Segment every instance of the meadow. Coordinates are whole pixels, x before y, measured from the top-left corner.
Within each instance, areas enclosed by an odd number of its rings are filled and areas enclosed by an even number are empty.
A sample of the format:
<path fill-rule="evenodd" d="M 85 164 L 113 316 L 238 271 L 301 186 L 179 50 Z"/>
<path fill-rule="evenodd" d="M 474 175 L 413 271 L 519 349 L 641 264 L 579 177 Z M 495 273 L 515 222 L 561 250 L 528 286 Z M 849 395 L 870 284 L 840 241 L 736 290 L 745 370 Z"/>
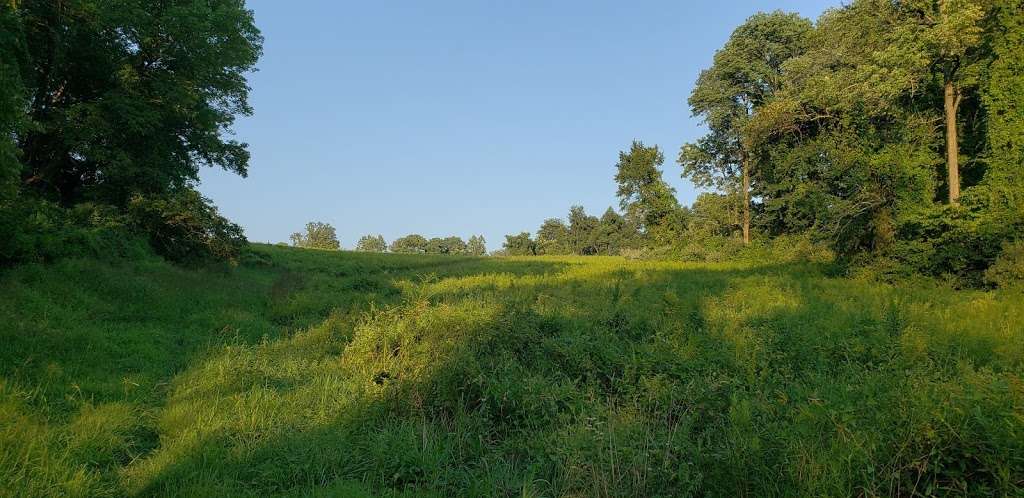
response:
<path fill-rule="evenodd" d="M 1024 296 L 1008 291 L 955 291 L 927 282 L 894 286 L 833 276 L 829 264 L 699 264 L 592 257 L 488 258 L 349 253 L 255 245 L 239 267 L 181 268 L 154 256 L 120 260 L 73 259 L 2 270 L 0 282 L 0 496 L 908 496 L 1020 496 L 1024 489 Z"/>

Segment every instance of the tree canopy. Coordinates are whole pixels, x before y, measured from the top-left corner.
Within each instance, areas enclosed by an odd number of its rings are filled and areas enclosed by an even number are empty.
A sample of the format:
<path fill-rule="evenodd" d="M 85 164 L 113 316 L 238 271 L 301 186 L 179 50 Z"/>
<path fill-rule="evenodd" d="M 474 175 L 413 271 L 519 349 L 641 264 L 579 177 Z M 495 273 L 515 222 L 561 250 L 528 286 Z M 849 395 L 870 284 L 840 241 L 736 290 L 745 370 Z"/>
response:
<path fill-rule="evenodd" d="M 311 222 L 306 225 L 304 233 L 294 232 L 290 237 L 293 245 L 297 247 L 313 249 L 336 250 L 340 249 L 340 243 L 336 235 L 336 230 L 332 225 L 321 222 Z"/>

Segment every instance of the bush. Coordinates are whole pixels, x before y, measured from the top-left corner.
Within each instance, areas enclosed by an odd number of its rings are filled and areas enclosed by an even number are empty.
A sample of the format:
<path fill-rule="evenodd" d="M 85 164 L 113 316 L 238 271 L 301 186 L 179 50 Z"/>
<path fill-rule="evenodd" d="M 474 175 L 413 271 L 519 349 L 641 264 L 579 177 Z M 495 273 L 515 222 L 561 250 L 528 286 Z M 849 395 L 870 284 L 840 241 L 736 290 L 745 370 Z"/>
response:
<path fill-rule="evenodd" d="M 89 257 L 103 259 L 118 258 L 145 253 L 145 244 L 130 231 L 126 217 L 111 206 L 87 203 L 66 209 L 50 202 L 23 196 L 0 210 L 0 232 L 6 235 L 0 239 L 0 265 L 33 262 L 48 262 L 71 257 Z"/>
<path fill-rule="evenodd" d="M 194 190 L 189 189 L 164 197 L 149 198 L 139 195 L 133 196 L 128 202 L 128 215 L 134 227 L 147 235 L 154 251 L 172 261 L 182 263 L 196 263 L 214 260 L 236 263 L 247 243 L 242 228 L 223 217 L 212 203 Z"/>
<path fill-rule="evenodd" d="M 993 265 L 989 267 L 985 274 L 985 281 L 1000 288 L 1019 288 L 1024 286 L 1024 241 L 1016 241 L 1016 242 L 1004 244 L 1002 252 Z"/>

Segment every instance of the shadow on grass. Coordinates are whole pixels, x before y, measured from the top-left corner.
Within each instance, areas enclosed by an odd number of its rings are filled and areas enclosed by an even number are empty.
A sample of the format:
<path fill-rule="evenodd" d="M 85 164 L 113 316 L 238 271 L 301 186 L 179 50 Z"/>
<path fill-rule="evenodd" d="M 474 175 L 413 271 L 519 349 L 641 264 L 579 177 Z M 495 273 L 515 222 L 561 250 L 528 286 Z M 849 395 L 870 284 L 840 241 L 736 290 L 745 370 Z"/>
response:
<path fill-rule="evenodd" d="M 1021 488 L 1024 450 L 1018 437 L 1024 399 L 1018 363 L 1000 360 L 994 351 L 1001 343 L 933 343 L 905 311 L 934 296 L 908 296 L 889 288 L 822 277 L 820 268 L 803 265 L 692 265 L 599 258 L 494 259 L 321 253 L 258 247 L 259 266 L 238 270 L 259 287 L 239 302 L 217 301 L 236 311 L 256 302 L 253 322 L 274 332 L 260 338 L 223 340 L 203 349 L 181 349 L 183 365 L 153 414 L 159 445 L 121 470 L 126 492 L 139 496 L 415 496 L 894 495 L 976 491 L 1012 495 Z"/>
<path fill-rule="evenodd" d="M 483 262 L 469 260 L 451 265 L 443 278 L 420 279 L 414 289 L 403 292 L 404 304 L 359 317 L 344 330 L 320 324 L 292 338 L 243 353 L 231 352 L 185 377 L 169 401 L 167 409 L 180 415 L 164 419 L 167 445 L 131 473 L 140 495 L 310 493 L 338 482 L 360 482 L 378 492 L 427 492 L 489 496 L 537 492 L 547 496 L 575 492 L 593 495 L 646 495 L 670 488 L 676 492 L 699 490 L 710 461 L 698 451 L 700 441 L 719 437 L 743 383 L 744 359 L 707 319 L 708 303 L 723 298 L 738 281 L 775 279 L 790 283 L 805 270 L 783 266 L 681 269 L 658 263 L 575 265 L 565 262 L 500 260 Z M 210 374 L 233 364 L 236 370 L 194 393 Z M 340 349 L 329 342 L 344 342 L 340 356 L 321 353 Z M 265 367 L 248 368 L 257 358 L 267 361 Z M 404 267 L 404 274 L 432 266 Z M 268 380 L 276 376 L 290 377 L 290 382 Z M 242 384 L 242 388 L 225 389 L 223 384 Z M 243 420 L 260 419 L 253 427 Z"/>

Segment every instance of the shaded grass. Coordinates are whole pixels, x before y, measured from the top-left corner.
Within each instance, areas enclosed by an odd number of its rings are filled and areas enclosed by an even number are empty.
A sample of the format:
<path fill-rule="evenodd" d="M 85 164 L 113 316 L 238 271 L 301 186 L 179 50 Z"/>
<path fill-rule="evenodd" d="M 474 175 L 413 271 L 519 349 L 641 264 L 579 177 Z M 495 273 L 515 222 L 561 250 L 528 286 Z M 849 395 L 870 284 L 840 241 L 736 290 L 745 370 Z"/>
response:
<path fill-rule="evenodd" d="M 796 265 L 701 265 L 594 258 L 487 259 L 336 253 L 258 246 L 246 265 L 230 271 L 185 271 L 152 260 L 114 264 L 79 261 L 14 270 L 0 277 L 5 297 L 0 337 L 9 346 L 0 353 L 0 486 L 19 495 L 262 496 L 838 496 L 1017 495 L 1024 485 L 1024 302 L 1020 295 L 895 287 L 826 277 L 820 268 Z"/>

